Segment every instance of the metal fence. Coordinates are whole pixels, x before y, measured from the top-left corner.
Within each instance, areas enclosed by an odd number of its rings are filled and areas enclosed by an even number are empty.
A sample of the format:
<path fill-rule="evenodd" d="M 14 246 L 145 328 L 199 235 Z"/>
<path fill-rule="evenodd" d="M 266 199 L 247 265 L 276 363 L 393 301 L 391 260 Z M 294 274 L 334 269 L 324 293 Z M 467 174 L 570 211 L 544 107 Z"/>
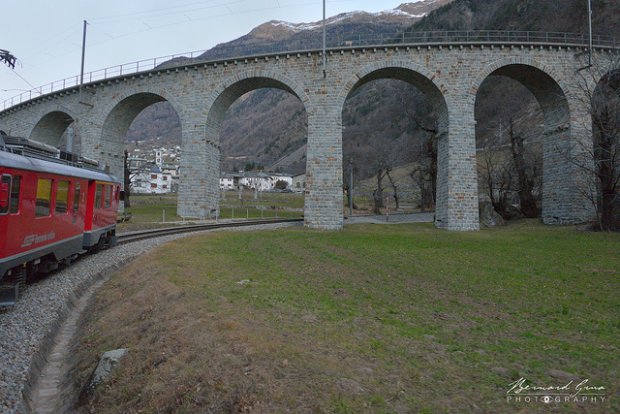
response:
<path fill-rule="evenodd" d="M 327 40 L 328 49 L 364 47 L 369 46 L 379 47 L 398 45 L 416 46 L 420 45 L 457 44 L 509 44 L 564 45 L 589 46 L 589 37 L 584 34 L 553 32 L 502 31 L 484 30 L 486 31 L 451 31 L 405 32 L 389 34 L 374 34 L 334 36 Z M 84 74 L 84 84 L 161 68 L 179 67 L 200 62 L 215 62 L 281 53 L 297 53 L 301 51 L 318 50 L 322 48 L 321 38 L 273 43 L 263 47 L 252 48 L 252 56 L 241 56 L 247 53 L 247 47 L 226 47 L 223 52 L 211 51 L 205 56 L 206 50 L 188 52 L 127 63 L 90 72 Z M 3 101 L 3 110 L 13 106 L 44 95 L 80 85 L 80 74 L 76 76 L 59 80 L 19 94 Z M 619 47 L 614 37 L 596 35 L 592 40 L 594 47 Z"/>

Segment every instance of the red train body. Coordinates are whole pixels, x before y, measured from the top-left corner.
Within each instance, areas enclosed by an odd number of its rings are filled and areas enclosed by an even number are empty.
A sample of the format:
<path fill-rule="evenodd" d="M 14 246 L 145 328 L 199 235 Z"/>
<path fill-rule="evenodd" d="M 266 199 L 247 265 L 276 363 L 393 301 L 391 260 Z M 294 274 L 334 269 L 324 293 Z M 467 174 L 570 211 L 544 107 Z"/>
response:
<path fill-rule="evenodd" d="M 16 300 L 21 286 L 29 272 L 48 272 L 57 268 L 59 263 L 68 263 L 79 254 L 115 242 L 115 229 L 120 193 L 120 183 L 116 178 L 102 171 L 81 168 L 77 165 L 68 165 L 57 159 L 35 158 L 0 150 L 0 305 L 10 305 Z"/>

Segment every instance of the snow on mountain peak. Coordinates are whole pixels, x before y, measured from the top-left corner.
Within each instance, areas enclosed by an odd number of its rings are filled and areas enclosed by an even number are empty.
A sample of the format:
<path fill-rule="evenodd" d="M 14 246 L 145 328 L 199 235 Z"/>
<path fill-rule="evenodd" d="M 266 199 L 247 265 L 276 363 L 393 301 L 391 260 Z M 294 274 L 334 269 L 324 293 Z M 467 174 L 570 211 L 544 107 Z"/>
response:
<path fill-rule="evenodd" d="M 422 0 L 400 4 L 397 8 L 390 10 L 386 10 L 373 13 L 369 13 L 364 11 L 355 11 L 343 13 L 327 18 L 325 24 L 328 26 L 333 25 L 346 20 L 366 20 L 374 18 L 389 19 L 396 19 L 402 21 L 408 21 L 411 19 L 421 19 L 431 11 L 443 5 L 448 3 L 453 0 Z M 320 30 L 322 26 L 322 21 L 306 23 L 294 23 L 277 20 L 273 20 L 263 25 L 274 28 L 280 31 L 298 32 L 310 30 Z"/>

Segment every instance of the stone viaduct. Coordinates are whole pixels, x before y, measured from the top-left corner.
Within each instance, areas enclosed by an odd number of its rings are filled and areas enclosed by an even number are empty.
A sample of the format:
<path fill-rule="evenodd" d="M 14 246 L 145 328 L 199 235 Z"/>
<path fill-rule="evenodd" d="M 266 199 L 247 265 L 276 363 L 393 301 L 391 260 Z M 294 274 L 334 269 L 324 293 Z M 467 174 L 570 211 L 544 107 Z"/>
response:
<path fill-rule="evenodd" d="M 410 83 L 426 95 L 439 117 L 437 206 L 436 226 L 451 230 L 475 230 L 479 229 L 474 106 L 480 85 L 491 75 L 507 76 L 525 85 L 536 98 L 544 115 L 545 133 L 543 148 L 543 221 L 548 224 L 575 223 L 591 217 L 592 211 L 575 189 L 579 173 L 563 153 L 570 153 L 581 143 L 591 147 L 589 108 L 584 105 L 577 79 L 578 69 L 584 65 L 585 45 L 500 41 L 480 42 L 450 42 L 333 48 L 327 49 L 325 74 L 320 50 L 271 54 L 156 68 L 88 83 L 54 92 L 11 106 L 0 113 L 0 131 L 57 145 L 68 125 L 74 122 L 81 135 L 82 155 L 105 162 L 117 176 L 122 176 L 122 157 L 124 138 L 133 119 L 146 107 L 159 101 L 168 101 L 179 115 L 182 131 L 182 154 L 178 209 L 179 216 L 204 218 L 219 209 L 220 128 L 227 110 L 236 99 L 251 90 L 267 87 L 289 91 L 304 104 L 308 121 L 306 183 L 304 215 L 306 226 L 323 229 L 341 229 L 343 224 L 342 177 L 342 111 L 346 98 L 363 84 L 381 78 L 399 79 Z M 603 59 L 615 49 L 601 46 L 593 50 L 597 59 Z"/>

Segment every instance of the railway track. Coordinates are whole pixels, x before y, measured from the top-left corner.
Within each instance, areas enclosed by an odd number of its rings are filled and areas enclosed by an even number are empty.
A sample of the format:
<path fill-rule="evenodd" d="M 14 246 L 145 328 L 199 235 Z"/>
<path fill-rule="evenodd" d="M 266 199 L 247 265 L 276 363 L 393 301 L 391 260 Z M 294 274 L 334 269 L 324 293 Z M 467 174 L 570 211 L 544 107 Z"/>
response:
<path fill-rule="evenodd" d="M 269 219 L 251 220 L 222 223 L 214 223 L 194 225 L 189 225 L 146 230 L 121 233 L 117 235 L 117 244 L 125 244 L 141 240 L 168 235 L 224 228 L 242 227 L 255 225 L 284 223 L 291 222 L 302 222 L 303 218 L 294 218 L 292 219 Z"/>

